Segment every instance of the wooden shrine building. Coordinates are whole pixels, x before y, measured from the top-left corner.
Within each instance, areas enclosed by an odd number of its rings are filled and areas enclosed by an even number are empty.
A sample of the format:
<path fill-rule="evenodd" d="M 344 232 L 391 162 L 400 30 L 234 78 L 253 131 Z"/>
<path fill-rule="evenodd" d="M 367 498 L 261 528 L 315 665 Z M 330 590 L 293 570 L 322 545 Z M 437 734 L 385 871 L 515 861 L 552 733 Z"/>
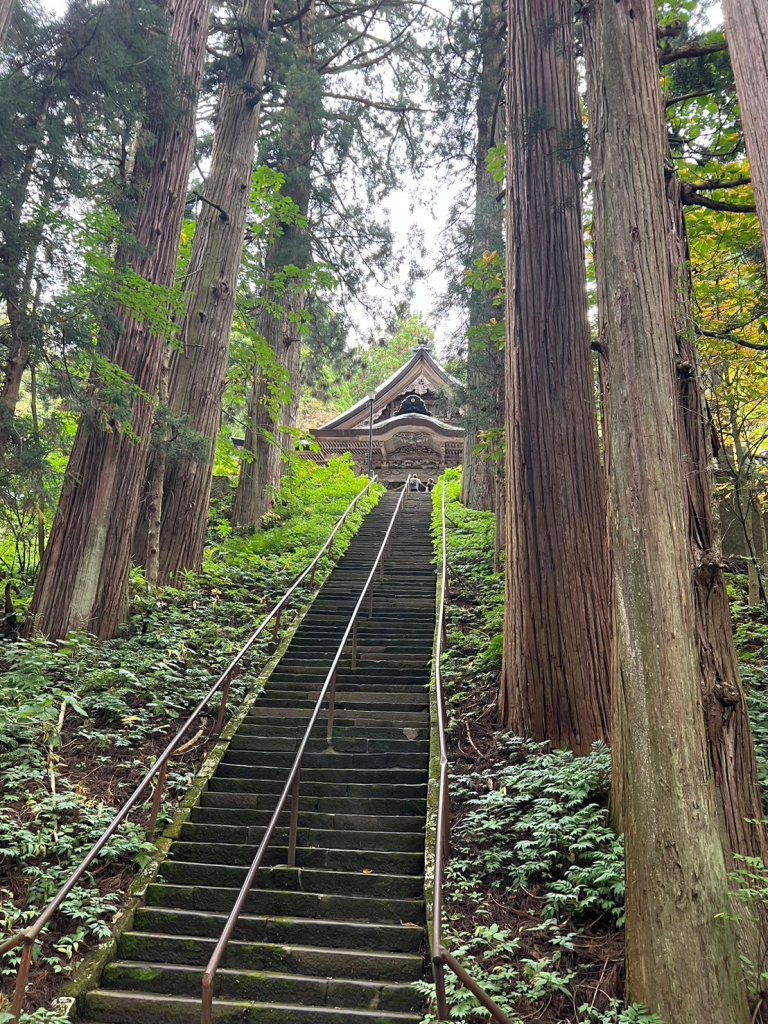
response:
<path fill-rule="evenodd" d="M 370 438 L 373 471 L 386 486 L 400 486 L 409 474 L 415 474 L 423 480 L 434 479 L 446 468 L 462 464 L 464 433 L 453 389 L 459 384 L 435 359 L 428 344 L 420 344 L 414 349 L 411 358 L 387 380 L 345 412 L 311 432 L 321 448 L 319 453 L 303 452 L 304 457 L 324 463 L 334 454 L 351 453 L 358 473 L 367 473 Z M 370 431 L 372 409 L 373 427 Z"/>

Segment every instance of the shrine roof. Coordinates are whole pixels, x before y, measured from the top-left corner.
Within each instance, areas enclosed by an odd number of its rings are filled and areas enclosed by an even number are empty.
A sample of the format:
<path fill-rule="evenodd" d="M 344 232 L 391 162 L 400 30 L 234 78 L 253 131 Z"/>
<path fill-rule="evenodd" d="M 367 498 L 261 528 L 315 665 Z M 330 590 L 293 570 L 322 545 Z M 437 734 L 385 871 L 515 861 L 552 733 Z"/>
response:
<path fill-rule="evenodd" d="M 373 436 L 386 434 L 407 428 L 426 428 L 436 433 L 451 434 L 459 436 L 464 436 L 464 427 L 447 423 L 433 416 L 416 413 L 405 413 L 374 423 L 372 430 Z M 349 424 L 334 426 L 337 420 L 311 431 L 317 437 L 321 437 L 327 432 L 343 437 L 368 436 L 369 429 L 368 425 L 353 425 Z"/>
<path fill-rule="evenodd" d="M 414 350 L 410 359 L 374 390 L 374 411 L 383 406 L 421 376 L 425 376 L 437 387 L 444 385 L 450 387 L 460 383 L 442 367 L 433 356 L 428 345 L 419 345 Z M 366 418 L 370 402 L 369 396 L 365 396 L 343 413 L 320 426 L 314 433 L 330 430 L 344 430 L 353 428 Z M 430 417 L 420 415 L 418 419 L 430 422 L 451 430 L 455 429 Z M 374 430 L 378 429 L 375 423 Z"/>

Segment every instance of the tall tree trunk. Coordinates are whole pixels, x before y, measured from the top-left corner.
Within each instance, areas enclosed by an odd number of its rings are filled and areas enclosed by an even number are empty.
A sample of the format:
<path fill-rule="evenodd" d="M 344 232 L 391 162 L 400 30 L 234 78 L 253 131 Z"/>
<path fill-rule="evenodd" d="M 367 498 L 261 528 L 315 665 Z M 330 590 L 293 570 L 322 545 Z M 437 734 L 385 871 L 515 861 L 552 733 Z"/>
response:
<path fill-rule="evenodd" d="M 758 218 L 760 223 L 765 261 L 768 268 L 768 105 L 765 100 L 768 86 L 768 6 L 764 0 L 723 0 L 722 6 L 725 18 L 729 52 L 734 74 Z"/>
<path fill-rule="evenodd" d="M 43 190 L 43 200 L 36 214 L 36 222 L 27 226 L 26 259 L 22 274 L 11 272 L 2 296 L 5 302 L 10 341 L 0 393 L 0 458 L 5 452 L 13 434 L 15 413 L 18 404 L 23 376 L 29 362 L 34 340 L 33 280 L 38 266 L 44 226 L 50 212 L 51 195 L 58 170 L 58 163 L 54 161 Z M 28 196 L 35 155 L 28 155 L 27 164 L 28 171 L 23 177 L 23 189 L 11 213 L 11 217 L 18 229 Z"/>
<path fill-rule="evenodd" d="M 275 414 L 275 400 L 272 395 L 269 373 L 257 363 L 254 367 L 253 382 L 249 400 L 244 448 L 253 457 L 241 462 L 238 484 L 233 500 L 232 525 L 258 527 L 262 516 L 270 509 L 275 491 L 281 479 L 281 455 L 278 438 L 278 423 L 279 413 Z M 276 364 L 284 369 L 286 353 L 282 351 L 282 331 L 278 323 L 268 310 L 262 310 L 259 317 L 259 330 L 274 354 Z M 287 299 L 282 296 L 279 300 L 284 307 Z"/>
<path fill-rule="evenodd" d="M 15 4 L 15 0 L 0 0 L 0 48 L 4 45 L 12 20 Z"/>
<path fill-rule="evenodd" d="M 605 353 L 610 514 L 621 672 L 614 702 L 626 851 L 628 996 L 675 1024 L 747 1024 L 750 1015 L 738 957 L 701 708 L 701 686 L 688 549 L 675 360 L 675 325 L 670 280 L 664 185 L 664 129 L 656 51 L 656 24 L 653 0 L 596 0 L 584 8 L 594 203 L 594 234 L 601 344 Z"/>
<path fill-rule="evenodd" d="M 264 374 L 256 366 L 249 404 L 245 446 L 254 458 L 242 463 L 233 505 L 232 521 L 236 525 L 258 526 L 261 516 L 268 511 L 282 476 L 281 446 L 291 444 L 279 428 L 295 426 L 300 394 L 300 337 L 292 318 L 303 310 L 306 292 L 300 288 L 291 288 L 283 295 L 270 293 L 266 298 L 285 310 L 279 319 L 262 312 L 259 329 L 269 345 L 279 366 L 288 371 L 292 395 L 280 410 L 277 418 L 273 418 L 266 403 L 268 387 Z M 276 145 L 277 152 L 276 169 L 286 178 L 281 193 L 290 197 L 304 216 L 308 214 L 311 196 L 311 164 L 318 131 L 322 130 L 322 86 L 313 66 L 314 37 L 316 13 L 314 0 L 310 0 L 308 8 L 293 27 L 296 66 L 290 75 L 280 135 Z M 284 226 L 283 234 L 270 246 L 266 263 L 266 280 L 288 265 L 305 270 L 312 262 L 311 246 L 307 230 L 295 224 Z"/>
<path fill-rule="evenodd" d="M 483 0 L 482 11 L 480 81 L 476 108 L 477 138 L 475 157 L 475 209 L 473 227 L 472 261 L 478 260 L 486 252 L 503 252 L 502 211 L 497 200 L 499 187 L 486 166 L 488 152 L 503 135 L 503 126 L 500 122 L 499 80 L 504 61 L 504 13 L 500 0 Z M 470 336 L 468 352 L 464 450 L 461 501 L 470 508 L 484 510 L 496 509 L 496 464 L 473 453 L 483 430 L 504 426 L 503 373 L 504 353 L 489 347 L 474 347 Z M 469 332 L 489 323 L 497 312 L 493 304 L 494 292 L 473 289 L 469 298 Z"/>
<path fill-rule="evenodd" d="M 757 857 L 768 863 L 768 846 L 765 827 L 747 823 L 763 818 L 755 751 L 733 638 L 731 615 L 722 567 L 719 531 L 714 513 L 713 484 L 713 463 L 708 420 L 702 391 L 692 309 L 688 246 L 679 180 L 673 170 L 666 174 L 667 234 L 672 275 L 675 353 L 686 503 L 688 547 L 693 586 L 696 638 L 706 734 L 727 869 L 737 868 L 733 855 Z M 765 914 L 754 914 L 744 905 L 740 906 L 740 949 L 757 967 L 767 952 L 764 939 Z"/>
<path fill-rule="evenodd" d="M 510 0 L 508 7 L 507 105 L 509 128 L 507 167 L 506 326 L 507 523 L 504 661 L 499 711 L 505 724 L 521 734 L 586 753 L 595 740 L 608 738 L 610 715 L 611 586 L 607 542 L 604 475 L 599 460 L 581 223 L 582 139 L 570 0 Z"/>
<path fill-rule="evenodd" d="M 28 628 L 58 638 L 73 629 L 87 629 L 102 638 L 112 636 L 118 628 L 124 608 L 132 544 L 149 450 L 154 395 L 157 391 L 164 341 L 125 311 L 118 312 L 125 330 L 116 335 L 109 357 L 143 393 L 134 399 L 132 421 L 126 425 L 110 420 L 105 430 L 96 416 L 81 419 L 66 472 L 65 482 L 32 602 Z M 146 126 L 146 138 L 152 141 L 145 161 L 137 161 L 138 174 L 143 175 L 143 197 L 134 228 L 135 236 L 148 255 L 135 258 L 133 270 L 155 285 L 170 287 L 174 284 L 188 175 L 193 150 L 196 100 L 203 69 L 210 0 L 191 0 L 176 7 L 170 27 L 170 38 L 178 50 L 178 69 L 184 90 L 173 110 Z"/>
<path fill-rule="evenodd" d="M 260 104 L 266 63 L 273 0 L 245 0 L 238 14 L 237 45 L 231 61 L 238 71 L 224 87 L 216 120 L 210 170 L 203 191 L 204 198 L 196 227 L 185 285 L 187 299 L 182 339 L 183 350 L 172 355 L 170 394 L 171 414 L 188 418 L 190 428 L 209 439 L 209 454 L 204 460 L 185 455 L 178 464 L 167 466 L 162 511 L 159 580 L 166 583 L 187 569 L 199 571 L 202 563 L 216 443 L 221 423 L 222 403 L 228 365 L 230 336 L 250 193 L 255 150 L 259 131 Z"/>
<path fill-rule="evenodd" d="M 42 562 L 45 549 L 45 494 L 42 461 L 36 473 L 37 494 L 36 498 L 37 508 L 37 536 L 38 562 Z M 30 397 L 31 415 L 35 440 L 40 444 L 40 431 L 37 402 L 37 379 L 36 366 L 33 361 L 30 370 Z"/>
<path fill-rule="evenodd" d="M 164 437 L 157 438 L 157 443 L 148 460 L 147 478 L 144 499 L 144 505 L 146 512 L 146 557 L 144 561 L 146 582 L 152 587 L 157 586 L 159 581 L 161 546 L 161 526 L 164 503 L 165 479 L 167 463 L 166 446 L 168 441 L 167 430 Z M 158 407 L 163 407 L 167 410 L 169 394 L 170 362 L 170 351 L 167 346 L 163 354 L 158 387 Z"/>

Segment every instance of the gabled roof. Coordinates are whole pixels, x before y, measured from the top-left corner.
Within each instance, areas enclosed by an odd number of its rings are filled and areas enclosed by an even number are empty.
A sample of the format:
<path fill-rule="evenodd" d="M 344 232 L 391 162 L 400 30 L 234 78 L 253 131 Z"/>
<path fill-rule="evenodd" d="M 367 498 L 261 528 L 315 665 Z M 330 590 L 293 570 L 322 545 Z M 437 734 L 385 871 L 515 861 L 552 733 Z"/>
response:
<path fill-rule="evenodd" d="M 410 359 L 385 381 L 374 390 L 374 411 L 386 405 L 391 399 L 407 389 L 409 384 L 415 381 L 421 376 L 425 376 L 439 386 L 444 385 L 449 387 L 459 385 L 458 381 L 445 370 L 432 356 L 429 346 L 420 344 L 414 350 Z M 370 401 L 367 395 L 343 413 L 317 428 L 317 432 L 332 429 L 344 429 L 352 427 L 367 417 Z"/>

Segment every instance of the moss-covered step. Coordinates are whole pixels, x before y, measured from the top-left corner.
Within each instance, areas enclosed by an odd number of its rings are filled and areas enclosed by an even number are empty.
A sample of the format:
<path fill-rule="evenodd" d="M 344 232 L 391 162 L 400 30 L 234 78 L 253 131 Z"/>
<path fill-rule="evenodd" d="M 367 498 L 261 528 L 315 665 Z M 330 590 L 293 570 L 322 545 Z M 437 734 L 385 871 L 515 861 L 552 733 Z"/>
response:
<path fill-rule="evenodd" d="M 233 940 L 228 944 L 221 966 L 237 969 L 272 971 L 327 977 L 359 978 L 365 980 L 407 983 L 417 980 L 423 969 L 423 957 L 414 954 L 257 942 Z M 202 966 L 207 964 L 216 944 L 216 939 L 212 938 L 129 931 L 121 937 L 118 950 L 119 959 Z"/>
<path fill-rule="evenodd" d="M 275 943 L 298 943 L 303 945 L 403 953 L 418 953 L 423 939 L 422 928 L 398 924 L 342 921 L 327 919 L 295 917 L 277 917 L 242 914 L 236 924 L 234 938 L 244 941 Z M 207 911 L 147 907 L 137 910 L 132 930 L 175 935 L 218 938 L 226 923 L 226 915 Z"/>
<path fill-rule="evenodd" d="M 331 893 L 354 896 L 393 899 L 420 899 L 423 894 L 423 878 L 419 876 L 408 876 L 358 872 L 330 871 L 288 867 L 284 865 L 263 868 L 258 872 L 254 881 L 254 888 L 302 890 L 317 893 Z M 161 880 L 174 884 L 205 886 L 231 886 L 239 889 L 245 878 L 247 871 L 246 867 L 236 866 L 203 864 L 169 860 L 162 867 Z"/>
<path fill-rule="evenodd" d="M 248 894 L 244 909 L 245 913 L 390 923 L 424 924 L 424 903 L 422 899 L 393 899 L 282 890 L 257 889 Z M 237 889 L 224 887 L 175 885 L 155 882 L 147 888 L 147 905 L 192 910 L 229 912 L 234 904 Z"/>
<path fill-rule="evenodd" d="M 326 978 L 244 970 L 221 969 L 217 974 L 214 991 L 216 999 L 286 1003 L 408 1013 L 418 1011 L 423 1001 L 411 984 L 381 983 L 348 979 Z M 127 991 L 152 992 L 193 997 L 200 997 L 203 968 L 181 965 L 153 964 L 131 961 L 116 961 L 105 968 L 104 983 L 110 987 Z"/>
<path fill-rule="evenodd" d="M 358 1010 L 329 1007 L 310 1007 L 299 1005 L 220 1001 L 214 1003 L 213 1024 L 420 1024 L 421 1014 L 405 1014 L 375 1010 Z M 200 1024 L 200 1003 L 198 999 L 101 989 L 89 994 L 86 999 L 86 1012 L 88 1019 L 114 1024 Z"/>

